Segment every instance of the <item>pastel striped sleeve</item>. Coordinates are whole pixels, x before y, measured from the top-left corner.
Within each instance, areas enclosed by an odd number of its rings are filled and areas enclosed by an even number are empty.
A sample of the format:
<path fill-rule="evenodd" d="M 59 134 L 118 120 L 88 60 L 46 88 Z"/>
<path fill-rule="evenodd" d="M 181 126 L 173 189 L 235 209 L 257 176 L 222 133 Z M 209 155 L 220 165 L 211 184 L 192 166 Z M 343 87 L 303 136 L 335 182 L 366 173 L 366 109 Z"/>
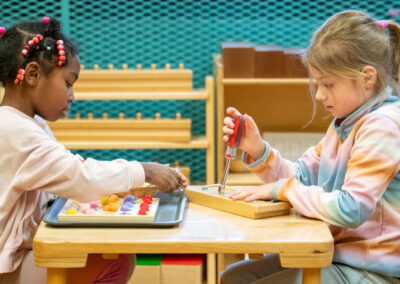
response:
<path fill-rule="evenodd" d="M 272 148 L 268 143 L 264 141 L 266 148 L 264 153 L 262 157 L 256 160 L 255 160 L 245 152 L 243 152 L 242 160 L 245 166 L 247 167 L 254 173 L 265 183 L 269 183 L 274 182 L 281 178 L 295 176 L 296 173 L 294 163 L 290 161 L 283 158 L 280 154 L 278 150 Z"/>
<path fill-rule="evenodd" d="M 278 199 L 289 201 L 297 211 L 306 216 L 320 219 L 337 226 L 356 228 L 368 219 L 373 213 L 378 202 L 384 193 L 389 184 L 400 170 L 400 134 L 399 129 L 395 122 L 389 118 L 382 116 L 372 116 L 362 120 L 353 129 L 353 137 L 348 139 L 354 139 L 354 144 L 350 153 L 350 159 L 346 165 L 347 169 L 342 187 L 325 190 L 318 186 L 307 186 L 294 178 L 290 178 L 282 182 L 276 190 Z"/>

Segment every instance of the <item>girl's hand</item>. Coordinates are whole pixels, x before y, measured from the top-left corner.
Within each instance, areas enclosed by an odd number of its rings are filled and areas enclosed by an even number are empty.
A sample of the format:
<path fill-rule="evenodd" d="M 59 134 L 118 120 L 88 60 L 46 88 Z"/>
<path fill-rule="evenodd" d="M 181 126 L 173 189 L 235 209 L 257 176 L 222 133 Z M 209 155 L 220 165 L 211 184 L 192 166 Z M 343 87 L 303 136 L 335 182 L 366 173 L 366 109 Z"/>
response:
<path fill-rule="evenodd" d="M 240 143 L 238 147 L 249 154 L 254 160 L 261 158 L 264 153 L 265 149 L 265 145 L 256 124 L 252 118 L 246 114 L 243 117 L 244 121 L 244 125 L 243 129 Z M 223 130 L 224 134 L 223 141 L 228 142 L 229 140 L 229 135 L 233 134 L 234 123 L 233 122 L 232 117 L 225 117 Z M 231 116 L 237 115 L 241 115 L 239 111 L 232 107 L 228 107 L 226 113 Z"/>
<path fill-rule="evenodd" d="M 249 202 L 255 200 L 272 200 L 273 198 L 273 192 L 274 184 L 276 183 L 268 183 L 270 184 L 266 184 L 259 186 L 250 187 L 246 187 L 236 190 L 235 192 L 230 195 L 230 198 L 234 200 L 243 200 Z"/>
<path fill-rule="evenodd" d="M 182 173 L 178 173 L 175 169 L 168 166 L 169 165 L 164 165 L 156 163 L 141 163 L 144 169 L 145 173 L 145 181 L 151 184 L 158 186 L 160 192 L 168 192 L 174 190 L 178 188 L 187 186 L 187 179 Z"/>

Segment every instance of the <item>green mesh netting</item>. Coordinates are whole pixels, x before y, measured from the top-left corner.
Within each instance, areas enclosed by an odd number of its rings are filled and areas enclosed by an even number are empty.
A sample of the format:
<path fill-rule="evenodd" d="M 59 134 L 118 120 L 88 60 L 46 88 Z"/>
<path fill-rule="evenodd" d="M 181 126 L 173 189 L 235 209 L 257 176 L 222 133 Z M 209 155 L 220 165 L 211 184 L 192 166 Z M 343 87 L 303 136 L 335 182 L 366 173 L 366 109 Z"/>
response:
<path fill-rule="evenodd" d="M 1 0 L 0 5 L 0 24 L 7 27 L 16 22 L 30 18 L 39 19 L 44 15 L 55 16 L 62 21 L 65 32 L 79 44 L 82 63 L 89 68 L 98 63 L 103 69 L 111 62 L 118 69 L 124 63 L 134 66 L 139 63 L 148 68 L 153 63 L 162 66 L 169 62 L 174 69 L 180 62 L 194 71 L 194 87 L 204 87 L 204 77 L 212 72 L 212 54 L 220 52 L 219 41 L 250 41 L 256 43 L 272 43 L 284 46 L 306 46 L 314 30 L 330 16 L 339 11 L 347 9 L 360 9 L 380 19 L 389 19 L 388 8 L 400 8 L 400 1 L 378 0 L 347 0 L 295 0 L 268 0 L 264 1 L 254 0 L 247 1 L 241 0 L 204 0 L 198 1 L 188 0 L 152 1 L 103 0 L 89 1 L 67 0 Z"/>
<path fill-rule="evenodd" d="M 94 1 L 62 0 L 0 0 L 0 24 L 7 28 L 18 21 L 32 19 L 38 20 L 45 15 L 56 17 L 62 21 L 64 32 L 79 45 L 81 62 L 90 70 L 94 64 L 99 64 L 101 69 L 112 63 L 118 69 L 125 63 L 132 67 L 141 64 L 145 68 L 149 68 L 151 63 L 161 67 L 168 63 L 175 69 L 179 63 L 184 63 L 185 67 L 193 70 L 193 84 L 195 88 L 204 88 L 204 77 L 212 73 L 212 53 L 220 53 L 219 42 L 224 41 L 248 41 L 259 44 L 277 44 L 283 46 L 307 46 L 314 30 L 333 14 L 341 10 L 352 9 L 362 10 L 380 19 L 389 19 L 388 8 L 400 9 L 400 1 L 353 0 L 349 1 L 311 0 L 267 0 L 263 1 L 253 0 L 246 1 L 242 0 L 203 0 L 199 1 L 185 0 L 155 1 L 100 0 Z M 183 117 L 197 118 L 192 120 L 192 135 L 204 134 L 204 102 L 156 101 L 151 102 L 139 101 L 102 101 L 82 101 L 73 103 L 71 115 L 79 112 L 85 117 L 88 112 L 93 112 L 95 117 L 100 117 L 104 111 L 115 117 L 119 111 L 125 112 L 127 117 L 134 117 L 137 112 L 142 112 L 144 117 L 153 117 L 156 112 L 160 112 L 163 117 L 174 117 L 176 112 L 181 112 Z M 89 155 L 95 158 L 108 160 L 120 157 L 128 159 L 170 162 L 178 160 L 192 167 L 191 176 L 192 181 L 205 181 L 205 151 L 194 149 L 171 149 L 167 150 L 108 150 L 78 151 L 84 156 Z"/>

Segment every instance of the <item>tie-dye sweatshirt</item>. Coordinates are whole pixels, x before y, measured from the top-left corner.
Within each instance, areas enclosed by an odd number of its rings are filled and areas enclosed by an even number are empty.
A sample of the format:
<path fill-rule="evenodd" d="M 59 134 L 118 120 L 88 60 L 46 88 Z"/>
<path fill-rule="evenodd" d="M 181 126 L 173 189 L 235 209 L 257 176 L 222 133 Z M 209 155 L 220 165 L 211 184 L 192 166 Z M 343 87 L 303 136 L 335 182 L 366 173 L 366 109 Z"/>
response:
<path fill-rule="evenodd" d="M 247 153 L 242 154 L 244 163 L 266 183 L 274 183 L 274 199 L 289 201 L 298 212 L 306 216 L 319 219 L 328 223 L 335 242 L 334 262 L 342 263 L 394 277 L 400 277 L 400 125 L 400 99 L 390 94 L 390 89 L 383 102 L 380 96 L 374 97 L 342 121 L 335 119 L 318 145 L 310 148 L 295 162 L 284 159 L 277 150 L 266 144 L 266 150 L 263 156 L 255 162 Z"/>

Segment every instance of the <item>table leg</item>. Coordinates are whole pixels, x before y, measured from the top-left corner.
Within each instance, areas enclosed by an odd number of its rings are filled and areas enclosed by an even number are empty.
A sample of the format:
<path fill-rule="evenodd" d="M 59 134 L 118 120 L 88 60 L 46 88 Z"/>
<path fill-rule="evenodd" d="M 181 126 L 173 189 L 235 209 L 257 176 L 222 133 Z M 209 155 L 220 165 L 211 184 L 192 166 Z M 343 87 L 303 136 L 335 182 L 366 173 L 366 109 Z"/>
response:
<path fill-rule="evenodd" d="M 319 268 L 303 268 L 302 273 L 302 283 L 305 284 L 320 284 L 321 282 L 321 269 Z"/>
<path fill-rule="evenodd" d="M 216 272 L 216 254 L 207 254 L 207 284 L 216 284 L 216 279 L 217 277 Z"/>
<path fill-rule="evenodd" d="M 47 268 L 47 283 L 50 284 L 66 284 L 66 276 L 67 272 L 66 268 Z"/>

